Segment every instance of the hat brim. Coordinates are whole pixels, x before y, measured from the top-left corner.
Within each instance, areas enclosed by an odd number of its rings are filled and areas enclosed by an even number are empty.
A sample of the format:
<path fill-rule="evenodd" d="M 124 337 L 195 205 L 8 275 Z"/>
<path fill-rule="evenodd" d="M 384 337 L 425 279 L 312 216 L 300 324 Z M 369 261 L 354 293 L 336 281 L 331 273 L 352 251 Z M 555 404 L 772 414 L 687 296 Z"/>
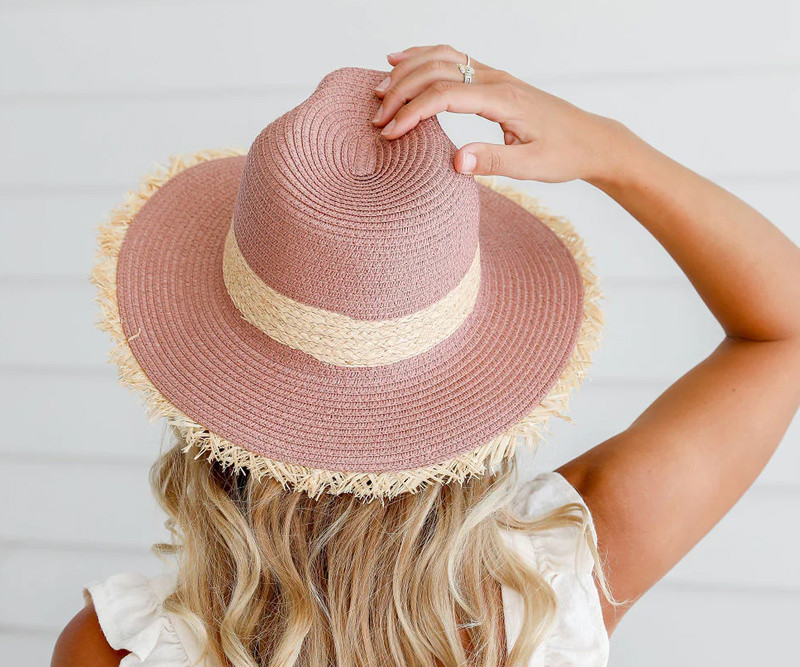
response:
<path fill-rule="evenodd" d="M 119 366 L 121 382 L 143 394 L 152 417 L 164 417 L 181 431 L 189 446 L 228 466 L 275 478 L 285 486 L 317 496 L 323 492 L 382 498 L 415 491 L 432 481 L 449 482 L 484 473 L 514 451 L 521 438 L 533 445 L 541 439 L 550 416 L 565 417 L 570 391 L 581 382 L 601 339 L 603 316 L 598 304 L 601 294 L 588 252 L 569 222 L 546 211 L 535 200 L 515 190 L 488 182 L 480 183 L 481 288 L 474 310 L 457 332 L 427 352 L 386 366 L 353 368 L 330 365 L 273 340 L 243 318 L 227 294 L 222 275 L 222 253 L 245 159 L 238 151 L 209 151 L 171 160 L 169 167 L 147 177 L 100 229 L 100 249 L 92 280 L 97 285 L 102 309 L 100 324 L 117 342 L 110 358 Z"/>

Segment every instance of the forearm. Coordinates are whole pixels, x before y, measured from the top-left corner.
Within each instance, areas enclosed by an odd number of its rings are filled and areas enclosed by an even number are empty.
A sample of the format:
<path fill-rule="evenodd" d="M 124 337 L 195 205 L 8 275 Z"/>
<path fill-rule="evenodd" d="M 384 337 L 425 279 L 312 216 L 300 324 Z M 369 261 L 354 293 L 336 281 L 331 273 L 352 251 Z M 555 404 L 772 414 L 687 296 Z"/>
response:
<path fill-rule="evenodd" d="M 604 191 L 635 217 L 662 245 L 682 269 L 728 336 L 754 340 L 776 340 L 800 336 L 800 249 L 764 216 L 726 190 L 674 161 L 645 142 L 620 124 L 613 129 L 612 160 L 601 175 L 586 180 Z"/>

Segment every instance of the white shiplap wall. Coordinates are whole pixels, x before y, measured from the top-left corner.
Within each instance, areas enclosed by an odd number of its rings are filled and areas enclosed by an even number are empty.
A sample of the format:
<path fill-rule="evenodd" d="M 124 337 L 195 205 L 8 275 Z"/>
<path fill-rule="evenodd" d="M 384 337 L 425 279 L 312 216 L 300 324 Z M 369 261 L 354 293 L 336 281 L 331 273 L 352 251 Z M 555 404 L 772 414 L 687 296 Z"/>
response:
<path fill-rule="evenodd" d="M 619 118 L 659 148 L 730 189 L 768 215 L 796 241 L 800 241 L 800 137 L 800 10 L 795 0 L 762 0 L 758 5 L 702 0 L 531 3 L 415 0 L 381 5 L 363 0 L 294 3 L 85 0 L 0 2 L 0 403 L 2 483 L 0 487 L 0 654 L 5 665 L 46 665 L 56 633 L 81 605 L 80 586 L 93 579 L 123 570 L 157 571 L 147 546 L 161 535 L 161 519 L 148 492 L 146 472 L 159 447 L 160 427 L 146 424 L 134 399 L 115 385 L 113 369 L 103 364 L 108 341 L 91 327 L 96 313 L 86 275 L 91 265 L 95 226 L 141 174 L 170 154 L 218 146 L 246 146 L 266 123 L 304 98 L 327 71 L 342 65 L 385 67 L 384 53 L 416 43 L 448 42 L 591 110 Z M 800 514 L 800 421 L 796 421 L 762 476 L 719 526 L 631 611 L 612 638 L 612 665 L 786 664 L 796 656 L 793 631 L 800 617 L 797 518 Z M 588 382 L 574 398 L 575 426 L 558 423 L 535 465 L 549 470 L 623 428 L 672 381 L 714 349 L 722 333 L 684 277 L 654 240 L 613 202 L 583 183 L 524 186 L 571 219 L 592 246 L 606 294 L 607 335 Z M 476 118 L 440 118 L 456 143 L 499 137 L 497 131 Z"/>

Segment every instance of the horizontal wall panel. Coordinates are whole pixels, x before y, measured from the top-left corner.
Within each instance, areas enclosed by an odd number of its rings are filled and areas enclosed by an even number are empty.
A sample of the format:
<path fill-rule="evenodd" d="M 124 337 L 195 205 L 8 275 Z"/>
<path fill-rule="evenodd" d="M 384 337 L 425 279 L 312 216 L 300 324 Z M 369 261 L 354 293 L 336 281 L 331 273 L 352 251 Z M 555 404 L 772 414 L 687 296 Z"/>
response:
<path fill-rule="evenodd" d="M 81 189 L 65 192 L 36 188 L 0 193 L 0 276 L 16 276 L 41 278 L 84 277 L 92 267 L 97 227 L 112 207 L 123 200 L 124 187 L 104 186 L 102 192 L 86 192 Z M 515 182 L 515 186 L 538 197 L 543 204 L 571 220 L 586 240 L 602 277 L 660 278 L 680 275 L 680 269 L 655 239 L 621 207 L 603 193 L 585 183 L 573 182 L 559 185 Z M 720 178 L 720 183 L 768 217 L 794 241 L 800 244 L 800 171 L 796 177 L 759 177 L 755 175 L 738 178 Z"/>
<path fill-rule="evenodd" d="M 787 535 L 777 533 L 764 522 L 764 516 L 771 516 L 776 525 L 791 525 L 793 512 L 800 510 L 800 494 L 780 496 L 759 491 L 746 496 L 729 514 L 663 581 L 667 586 L 682 590 L 697 590 L 779 591 L 785 594 L 800 594 L 800 578 L 792 555 L 800 544 L 786 544 Z M 89 583 L 120 572 L 140 572 L 151 576 L 161 571 L 162 565 L 144 543 L 124 551 L 108 549 L 50 546 L 46 542 L 36 547 L 8 545 L 0 548 L 0 588 L 4 594 L 0 603 L 0 624 L 30 627 L 60 627 L 81 607 L 80 589 Z M 37 601 L 49 596 L 52 602 L 44 610 Z M 759 567 L 766 557 L 770 559 L 771 568 Z M 108 498 L 107 502 L 119 507 L 119 500 Z M 658 583 L 651 593 L 660 591 L 664 586 Z M 80 543 L 82 535 L 73 541 Z"/>
<path fill-rule="evenodd" d="M 675 590 L 666 586 L 654 590 L 636 604 L 623 620 L 611 637 L 610 667 L 673 667 L 677 665 L 743 665 L 790 664 L 796 648 L 793 641 L 793 632 L 800 609 L 800 597 L 780 594 L 714 591 L 691 591 Z M 48 632 L 0 632 L 0 649 L 8 663 L 20 667 L 37 667 L 48 664 L 58 630 Z"/>
<path fill-rule="evenodd" d="M 658 278 L 683 276 L 681 269 L 654 237 L 636 220 L 606 194 L 583 182 L 573 182 L 561 184 L 521 183 L 517 182 L 515 186 L 535 196 L 548 208 L 568 218 L 585 240 L 601 278 Z M 800 171 L 795 175 L 760 177 L 756 175 L 722 176 L 712 179 L 767 217 L 796 244 L 800 242 Z"/>
<path fill-rule="evenodd" d="M 3 470 L 6 481 L 0 488 L 0 506 L 18 508 L 6 514 L 0 528 L 0 540 L 28 541 L 49 543 L 53 542 L 142 547 L 165 538 L 166 532 L 163 526 L 163 517 L 149 488 L 147 465 L 139 464 L 126 466 L 93 464 L 78 461 L 56 465 L 33 459 L 29 461 L 3 461 Z M 20 500 L 24 498 L 29 499 L 20 507 Z"/>
<path fill-rule="evenodd" d="M 185 97 L 152 96 L 130 99 L 86 96 L 54 101 L 47 99 L 2 103 L 0 138 L 6 158 L 0 166 L 0 184 L 8 191 L 13 186 L 94 186 L 101 184 L 132 188 L 155 161 L 164 161 L 171 154 L 222 146 L 248 147 L 259 131 L 277 116 L 301 102 L 313 87 L 297 86 L 291 89 L 273 88 L 258 92 L 230 94 L 223 90 Z M 795 117 L 800 106 L 800 83 L 795 73 L 779 72 L 767 74 L 742 74 L 723 77 L 669 79 L 665 81 L 642 78 L 562 83 L 545 87 L 586 108 L 619 119 L 657 147 L 701 173 L 796 173 L 800 136 Z M 501 141 L 497 127 L 477 117 L 449 117 L 443 121 L 456 145 L 478 140 Z M 44 152 L 30 149 L 40 145 Z"/>
<path fill-rule="evenodd" d="M 73 191 L 69 192 L 46 192 L 39 188 L 23 191 L 0 193 L 0 276 L 28 276 L 36 278 L 87 278 L 93 264 L 98 226 L 110 210 L 124 199 L 124 190 L 106 186 L 105 190 L 98 192 Z"/>
<path fill-rule="evenodd" d="M 5 437 L 0 440 L 0 460 L 18 461 L 30 456 L 40 461 L 64 462 L 71 459 L 115 462 L 121 464 L 134 461 L 147 464 L 155 459 L 165 437 L 163 422 L 150 423 L 145 418 L 145 411 L 133 394 L 118 385 L 110 368 L 103 372 L 87 374 L 36 372 L 8 373 L 0 377 L 0 403 L 13 419 L 7 419 Z M 624 429 L 661 393 L 668 383 L 659 381 L 625 383 L 596 381 L 591 377 L 573 396 L 570 411 L 572 424 L 556 418 L 550 421 L 551 434 L 534 454 L 520 449 L 523 466 L 527 474 L 555 468 Z M 797 485 L 800 478 L 800 415 L 790 425 L 782 443 L 756 484 L 782 487 Z M 42 419 L 41 405 L 47 405 L 48 419 Z"/>
<path fill-rule="evenodd" d="M 110 368 L 94 373 L 46 373 L 36 372 L 9 373 L 0 376 L 0 403 L 13 419 L 8 420 L 6 437 L 0 439 L 0 455 L 51 457 L 60 460 L 73 456 L 116 461 L 151 461 L 157 454 L 165 432 L 161 422 L 149 422 L 139 397 L 117 383 L 115 372 Z M 43 405 L 48 415 L 43 419 Z"/>
<path fill-rule="evenodd" d="M 602 347 L 597 353 L 592 375 L 605 378 L 675 378 L 709 354 L 722 338 L 722 330 L 685 279 L 678 281 L 631 282 L 607 280 L 603 286 L 606 297 L 602 303 L 606 314 L 607 326 Z M 110 345 L 109 336 L 93 328 L 98 309 L 93 302 L 94 289 L 87 281 L 66 280 L 58 284 L 37 284 L 26 281 L 0 283 L 0 310 L 14 318 L 15 327 L 0 329 L 0 366 L 67 367 L 99 368 L 104 365 L 105 354 Z"/>
<path fill-rule="evenodd" d="M 606 72 L 640 72 L 800 65 L 800 47 L 796 39 L 796 17 L 791 0 L 765 0 L 757 9 L 716 0 L 680 0 L 667 4 L 619 0 L 612 5 L 571 0 L 543 5 L 506 0 L 489 4 L 475 0 L 432 3 L 421 0 L 409 1 L 399 13 L 393 5 L 372 5 L 367 12 L 363 2 L 350 0 L 334 3 L 125 3 L 27 3 L 6 10 L 0 29 L 0 76 L 5 91 L 26 93 L 91 91 L 176 90 L 213 86 L 258 86 L 267 81 L 286 84 L 315 80 L 339 65 L 385 67 L 384 54 L 412 45 L 446 42 L 471 51 L 478 60 L 531 76 L 559 74 L 586 75 Z"/>
<path fill-rule="evenodd" d="M 9 127 L 0 130 L 0 139 L 7 148 L 6 158 L 0 166 L 0 182 L 13 192 L 15 184 L 26 184 L 28 190 L 38 185 L 81 186 L 113 185 L 119 187 L 121 195 L 127 189 L 138 188 L 140 178 L 153 169 L 157 163 L 166 163 L 170 155 L 224 147 L 247 149 L 259 132 L 272 120 L 301 101 L 306 96 L 302 92 L 284 93 L 279 91 L 264 95 L 229 96 L 221 92 L 196 99 L 176 99 L 146 98 L 138 100 L 100 100 L 81 98 L 58 105 L 58 111 L 45 101 L 28 104 L 5 105 L 1 110 L 7 122 L 17 125 L 16 131 Z M 30 151 L 25 145 L 34 139 L 42 145 L 56 145 L 60 148 L 42 161 L 40 151 Z"/>
<path fill-rule="evenodd" d="M 84 605 L 82 593 L 83 587 L 112 575 L 125 572 L 133 572 L 154 576 L 162 571 L 161 561 L 144 547 L 139 550 L 125 552 L 55 548 L 0 548 L 0 588 L 3 592 L 0 602 L 0 625 L 10 625 L 58 629 L 64 626 Z M 41 600 L 49 600 L 48 605 L 42 605 Z"/>
<path fill-rule="evenodd" d="M 607 85 L 600 81 L 577 85 L 568 83 L 551 85 L 548 90 L 588 110 L 618 119 L 657 148 L 702 173 L 717 171 L 751 173 L 755 172 L 798 171 L 798 164 L 794 154 L 800 147 L 800 133 L 796 121 L 800 105 L 800 71 L 777 71 L 775 72 L 720 76 L 659 79 L 655 77 L 643 77 L 634 83 L 622 82 L 618 85 Z"/>
<path fill-rule="evenodd" d="M 796 489 L 790 490 L 758 488 L 744 495 L 701 542 L 667 575 L 671 581 L 677 581 L 686 586 L 736 586 L 744 588 L 754 586 L 792 591 L 800 597 L 800 571 L 798 571 L 796 554 L 800 548 L 800 536 L 789 527 L 795 525 L 800 511 L 800 494 Z"/>
<path fill-rule="evenodd" d="M 53 284 L 9 283 L 0 284 L 0 309 L 5 315 L 7 321 L 14 321 L 14 326 L 0 328 L 0 354 L 0 365 L 17 365 L 43 367 L 71 367 L 78 366 L 99 368 L 104 365 L 107 350 L 111 347 L 111 338 L 94 327 L 100 309 L 93 301 L 96 291 L 87 280 L 70 278 Z"/>
<path fill-rule="evenodd" d="M 658 586 L 641 598 L 622 620 L 611 639 L 610 667 L 673 667 L 677 665 L 790 665 L 796 654 L 795 634 L 797 619 L 800 615 L 800 595 L 762 592 L 703 590 L 676 590 Z"/>
<path fill-rule="evenodd" d="M 521 459 L 525 473 L 531 475 L 538 471 L 555 469 L 575 457 L 623 430 L 657 398 L 670 382 L 606 382 L 590 378 L 571 398 L 570 423 L 557 419 L 550 420 L 550 436 L 534 453 L 528 454 L 527 449 L 521 449 Z M 765 486 L 787 488 L 797 488 L 800 480 L 800 413 L 790 425 L 780 445 L 755 483 L 758 487 Z"/>
<path fill-rule="evenodd" d="M 54 630 L 43 632 L 28 632 L 11 628 L 9 629 L 0 629 L 0 653 L 8 664 L 17 667 L 41 667 L 50 663 L 55 642 L 59 632 Z"/>
<path fill-rule="evenodd" d="M 0 490 L 0 498 L 8 507 L 21 497 L 37 498 L 12 513 L 0 526 L 0 540 L 19 544 L 23 551 L 30 542 L 43 552 L 51 549 L 78 551 L 108 552 L 110 567 L 122 567 L 124 560 L 117 560 L 121 547 L 142 554 L 154 541 L 165 539 L 162 517 L 147 485 L 148 466 L 144 464 L 122 466 L 88 462 L 56 463 L 37 460 L 31 462 L 3 461 L 4 474 L 9 481 Z M 800 510 L 800 491 L 756 486 L 749 491 L 722 520 L 667 577 L 680 585 L 754 587 L 800 591 L 800 575 L 796 569 L 795 555 L 800 546 L 797 536 L 789 528 Z M 10 543 L 3 552 L 6 559 L 14 555 L 16 548 Z"/>

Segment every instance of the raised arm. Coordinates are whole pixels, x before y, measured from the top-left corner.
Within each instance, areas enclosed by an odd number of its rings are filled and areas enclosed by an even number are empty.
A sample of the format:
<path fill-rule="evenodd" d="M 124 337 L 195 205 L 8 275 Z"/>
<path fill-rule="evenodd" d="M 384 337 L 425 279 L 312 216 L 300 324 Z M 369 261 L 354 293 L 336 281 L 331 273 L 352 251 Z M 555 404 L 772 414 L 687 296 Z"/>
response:
<path fill-rule="evenodd" d="M 730 193 L 660 153 L 624 128 L 618 128 L 613 150 L 615 157 L 607 172 L 589 180 L 626 208 L 664 247 L 683 270 L 724 331 L 725 337 L 708 357 L 672 385 L 625 430 L 568 463 L 559 470 L 582 494 L 595 517 L 601 549 L 607 552 L 610 584 L 616 597 L 635 600 L 672 568 L 728 511 L 756 479 L 779 444 L 800 403 L 800 250 L 766 218 Z M 615 611 L 607 604 L 604 613 L 608 630 L 613 630 L 627 606 Z"/>
<path fill-rule="evenodd" d="M 583 495 L 595 519 L 601 551 L 607 556 L 609 585 L 616 598 L 635 601 L 670 569 L 726 514 L 764 468 L 783 436 L 800 403 L 800 250 L 763 216 L 730 193 L 660 153 L 617 122 L 584 111 L 496 69 L 474 61 L 474 83 L 465 84 L 457 66 L 466 56 L 448 45 L 413 48 L 388 56 L 393 71 L 377 92 L 384 102 L 375 122 L 390 140 L 406 132 L 421 120 L 442 111 L 474 113 L 500 123 L 506 145 L 468 144 L 459 150 L 454 163 L 459 171 L 553 182 L 582 179 L 603 190 L 630 212 L 663 246 L 683 270 L 724 331 L 723 340 L 708 357 L 668 388 L 631 426 L 558 469 Z M 602 597 L 607 630 L 612 632 L 627 605 L 614 610 Z"/>

